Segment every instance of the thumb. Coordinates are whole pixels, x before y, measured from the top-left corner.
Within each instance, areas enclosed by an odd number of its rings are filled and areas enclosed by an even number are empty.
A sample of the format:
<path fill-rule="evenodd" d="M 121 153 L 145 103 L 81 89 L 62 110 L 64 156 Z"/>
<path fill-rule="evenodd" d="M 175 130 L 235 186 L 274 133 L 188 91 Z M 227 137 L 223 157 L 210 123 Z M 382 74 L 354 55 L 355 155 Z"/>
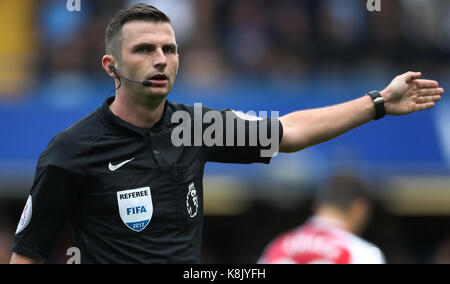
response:
<path fill-rule="evenodd" d="M 414 80 L 419 79 L 422 75 L 422 73 L 420 72 L 410 72 L 412 71 L 405 73 L 404 76 L 405 74 L 405 79 L 406 83 L 408 83 Z"/>

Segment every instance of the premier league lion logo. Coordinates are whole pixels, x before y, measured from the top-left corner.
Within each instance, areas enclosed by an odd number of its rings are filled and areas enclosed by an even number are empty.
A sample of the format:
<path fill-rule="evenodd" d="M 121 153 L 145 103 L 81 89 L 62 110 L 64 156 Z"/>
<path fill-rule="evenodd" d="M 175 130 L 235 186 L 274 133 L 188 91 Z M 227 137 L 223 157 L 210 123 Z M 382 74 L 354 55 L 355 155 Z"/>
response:
<path fill-rule="evenodd" d="M 198 204 L 199 206 L 197 191 L 193 182 L 188 186 L 188 193 L 186 199 L 186 201 L 187 211 L 190 217 L 192 218 L 196 216 L 198 212 Z"/>

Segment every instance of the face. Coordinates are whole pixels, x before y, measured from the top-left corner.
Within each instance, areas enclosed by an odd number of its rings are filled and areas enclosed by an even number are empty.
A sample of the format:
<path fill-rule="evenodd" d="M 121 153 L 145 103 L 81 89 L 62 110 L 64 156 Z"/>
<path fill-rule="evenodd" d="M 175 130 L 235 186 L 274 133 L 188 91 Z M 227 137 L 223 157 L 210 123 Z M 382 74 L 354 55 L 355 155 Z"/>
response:
<path fill-rule="evenodd" d="M 179 57 L 177 51 L 177 46 L 173 29 L 169 23 L 157 23 L 145 21 L 133 21 L 125 24 L 122 28 L 122 49 L 121 60 L 116 64 L 122 76 L 138 81 L 150 81 L 153 85 L 149 87 L 134 83 L 122 80 L 123 85 L 138 95 L 153 96 L 167 96 L 171 89 L 174 83 L 179 65 Z"/>

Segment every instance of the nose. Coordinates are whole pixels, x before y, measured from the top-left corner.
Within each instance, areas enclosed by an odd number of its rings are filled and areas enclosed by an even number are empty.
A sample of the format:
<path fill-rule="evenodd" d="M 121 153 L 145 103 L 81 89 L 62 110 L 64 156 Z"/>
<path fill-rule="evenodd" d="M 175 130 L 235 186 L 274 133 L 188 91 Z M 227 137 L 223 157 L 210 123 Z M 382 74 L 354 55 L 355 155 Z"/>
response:
<path fill-rule="evenodd" d="M 157 52 L 155 52 L 154 65 L 154 67 L 160 70 L 164 70 L 167 65 L 167 58 L 164 53 L 162 49 L 157 49 Z"/>

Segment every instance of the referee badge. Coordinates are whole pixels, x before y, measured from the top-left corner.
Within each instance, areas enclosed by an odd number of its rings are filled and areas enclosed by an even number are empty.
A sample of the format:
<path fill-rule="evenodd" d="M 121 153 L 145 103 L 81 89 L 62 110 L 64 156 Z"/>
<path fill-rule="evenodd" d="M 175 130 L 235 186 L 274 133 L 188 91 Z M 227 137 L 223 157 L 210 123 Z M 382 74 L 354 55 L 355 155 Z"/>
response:
<path fill-rule="evenodd" d="M 153 207 L 151 194 L 150 187 L 143 187 L 143 188 L 121 191 L 117 192 L 117 197 L 118 205 L 120 216 L 125 225 L 130 229 L 136 232 L 144 230 L 149 223 L 152 217 L 153 213 Z"/>

